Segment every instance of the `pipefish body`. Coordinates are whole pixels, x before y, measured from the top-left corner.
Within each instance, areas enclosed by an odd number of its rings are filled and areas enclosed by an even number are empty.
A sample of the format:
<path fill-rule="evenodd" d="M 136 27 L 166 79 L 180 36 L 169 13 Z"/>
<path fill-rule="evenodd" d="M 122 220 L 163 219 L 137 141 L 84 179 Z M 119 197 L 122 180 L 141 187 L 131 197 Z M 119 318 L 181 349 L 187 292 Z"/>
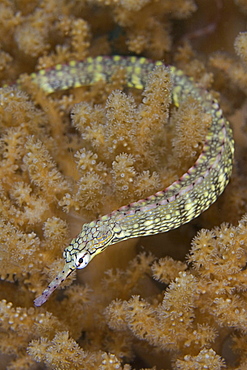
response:
<path fill-rule="evenodd" d="M 168 66 L 173 82 L 172 97 L 174 105 L 179 106 L 188 94 L 199 101 L 205 113 L 211 116 L 211 124 L 207 132 L 202 150 L 194 165 L 176 181 L 167 188 L 148 197 L 122 207 L 89 223 L 83 225 L 81 231 L 65 249 L 64 254 L 65 264 L 63 269 L 34 302 L 36 306 L 41 306 L 58 286 L 76 269 L 85 268 L 93 258 L 111 245 L 130 238 L 166 232 L 188 222 L 198 216 L 212 204 L 224 190 L 229 180 L 232 170 L 234 150 L 234 144 L 231 129 L 228 122 L 224 117 L 218 103 L 209 93 L 198 86 L 181 71 L 173 66 Z M 91 85 L 100 80 L 108 81 L 116 69 L 122 66 L 126 71 L 126 86 L 142 89 L 145 85 L 148 73 L 152 71 L 157 65 L 164 65 L 159 61 L 153 62 L 144 58 L 115 56 L 109 57 L 88 58 L 81 62 L 71 62 L 66 65 L 57 65 L 52 69 L 40 71 L 31 75 L 33 81 L 39 85 L 47 93 L 85 85 Z"/>

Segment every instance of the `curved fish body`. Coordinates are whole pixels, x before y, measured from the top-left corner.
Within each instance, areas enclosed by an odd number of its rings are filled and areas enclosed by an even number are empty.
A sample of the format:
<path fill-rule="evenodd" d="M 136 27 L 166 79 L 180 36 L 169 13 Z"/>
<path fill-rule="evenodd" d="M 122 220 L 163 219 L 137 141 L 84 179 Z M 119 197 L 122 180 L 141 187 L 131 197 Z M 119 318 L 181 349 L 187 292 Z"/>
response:
<path fill-rule="evenodd" d="M 64 279 L 77 268 L 84 268 L 95 256 L 103 251 L 108 246 L 130 238 L 166 232 L 188 222 L 198 216 L 212 204 L 224 190 L 229 180 L 232 170 L 234 151 L 234 144 L 231 129 L 228 122 L 224 117 L 218 103 L 209 93 L 198 86 L 181 71 L 170 65 L 169 68 L 173 84 L 172 94 L 173 104 L 179 106 L 188 94 L 199 101 L 205 112 L 212 116 L 211 124 L 206 135 L 202 151 L 194 165 L 180 178 L 167 188 L 148 197 L 122 207 L 87 224 L 83 224 L 82 231 L 75 237 L 64 251 L 65 265 L 63 271 L 51 282 L 41 295 L 34 301 L 36 306 L 41 306 Z M 103 57 L 89 58 L 81 62 L 71 62 L 67 65 L 57 65 L 53 69 L 43 70 L 36 74 L 31 75 L 34 82 L 48 93 L 84 85 L 90 85 L 100 80 L 109 80 L 116 68 L 123 67 L 126 71 L 127 86 L 142 89 L 145 85 L 148 73 L 152 71 L 157 65 L 163 65 L 163 62 L 153 62 L 144 58 L 114 56 L 112 57 Z"/>

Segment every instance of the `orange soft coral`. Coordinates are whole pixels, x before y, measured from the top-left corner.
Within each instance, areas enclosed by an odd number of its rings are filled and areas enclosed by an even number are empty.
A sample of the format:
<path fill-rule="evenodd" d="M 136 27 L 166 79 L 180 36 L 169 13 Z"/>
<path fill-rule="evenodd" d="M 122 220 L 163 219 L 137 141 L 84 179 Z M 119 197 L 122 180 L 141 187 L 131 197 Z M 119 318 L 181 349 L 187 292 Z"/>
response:
<path fill-rule="evenodd" d="M 89 281 L 90 285 L 74 284 L 52 296 L 43 309 L 33 309 L 33 299 L 60 270 L 62 252 L 72 236 L 79 231 L 83 223 L 126 203 L 146 196 L 176 180 L 194 161 L 199 152 L 208 121 L 200 106 L 189 98 L 179 109 L 170 106 L 171 82 L 166 70 L 158 69 L 150 77 L 143 95 L 125 89 L 125 72 L 119 68 L 108 85 L 99 80 L 95 85 L 48 96 L 23 75 L 20 81 L 26 93 L 11 87 L 0 90 L 0 212 L 0 250 L 1 286 L 0 295 L 0 353 L 7 355 L 8 369 L 70 368 L 101 369 L 119 368 L 124 370 L 145 368 L 170 369 L 219 368 L 244 369 L 247 363 L 246 340 L 246 216 L 237 226 L 223 225 L 210 231 L 206 229 L 223 221 L 230 221 L 235 225 L 247 209 L 246 178 L 246 33 L 239 34 L 235 42 L 235 54 L 232 46 L 246 16 L 238 11 L 247 9 L 245 0 L 232 2 L 207 0 L 207 10 L 200 1 L 187 0 L 157 1 L 153 0 L 131 1 L 91 0 L 87 1 L 61 0 L 13 1 L 5 0 L 0 3 L 0 85 L 16 81 L 20 75 L 88 56 L 135 53 L 176 65 L 219 98 L 225 112 L 232 115 L 237 146 L 236 163 L 232 181 L 225 193 L 212 208 L 197 220 L 175 232 L 144 240 L 160 258 L 142 254 L 128 262 L 136 252 L 129 243 L 113 247 L 97 258 L 87 272 L 82 272 L 78 281 Z M 197 230 L 205 227 L 193 240 L 187 263 L 166 256 L 168 250 L 175 256 L 181 256 Z M 203 32 L 203 27 L 211 22 L 217 9 L 218 10 L 214 33 Z M 227 18 L 231 27 L 224 27 Z M 196 37 L 185 42 L 190 34 Z M 104 272 L 107 267 L 119 267 Z M 73 275 L 66 285 L 72 284 Z"/>

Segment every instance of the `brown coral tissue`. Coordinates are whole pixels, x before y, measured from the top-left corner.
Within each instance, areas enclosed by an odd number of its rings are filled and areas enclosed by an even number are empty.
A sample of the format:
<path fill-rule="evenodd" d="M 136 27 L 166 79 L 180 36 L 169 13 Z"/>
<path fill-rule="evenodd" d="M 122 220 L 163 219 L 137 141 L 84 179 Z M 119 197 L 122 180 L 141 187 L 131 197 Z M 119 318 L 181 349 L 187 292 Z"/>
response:
<path fill-rule="evenodd" d="M 246 29 L 247 0 L 45 0 L 1 0 L 0 6 L 0 198 L 0 370 L 78 369 L 83 370 L 133 369 L 174 370 L 245 370 L 247 366 L 247 191 L 246 185 L 247 135 L 247 36 Z M 230 120 L 234 132 L 236 151 L 233 175 L 225 192 L 209 210 L 189 224 L 166 234 L 129 241 L 111 247 L 94 259 L 86 269 L 70 277 L 60 290 L 56 291 L 44 306 L 35 309 L 33 301 L 63 266 L 62 251 L 80 229 L 82 225 L 121 206 L 150 195 L 172 183 L 192 165 L 199 155 L 210 120 L 201 105 L 189 95 L 178 108 L 172 104 L 172 80 L 166 67 L 158 67 L 149 75 L 143 92 L 125 88 L 125 69 L 116 70 L 108 82 L 99 81 L 93 86 L 61 91 L 48 95 L 30 81 L 30 73 L 62 63 L 102 55 L 137 55 L 177 66 L 218 99 L 226 117 Z M 21 82 L 22 90 L 13 85 L 18 78 Z"/>

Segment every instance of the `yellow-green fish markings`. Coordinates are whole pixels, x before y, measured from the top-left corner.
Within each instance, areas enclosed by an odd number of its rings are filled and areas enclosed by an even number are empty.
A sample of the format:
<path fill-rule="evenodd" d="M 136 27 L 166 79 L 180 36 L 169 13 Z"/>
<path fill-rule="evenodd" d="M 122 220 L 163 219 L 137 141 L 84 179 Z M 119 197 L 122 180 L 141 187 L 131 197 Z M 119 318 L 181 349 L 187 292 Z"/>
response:
<path fill-rule="evenodd" d="M 108 246 L 130 238 L 166 232 L 192 220 L 208 208 L 224 190 L 229 180 L 232 170 L 234 150 L 234 144 L 232 134 L 228 121 L 224 118 L 217 101 L 206 91 L 197 86 L 193 81 L 173 66 L 169 67 L 173 83 L 172 96 L 173 102 L 176 106 L 180 105 L 188 94 L 199 101 L 204 111 L 212 117 L 212 122 L 207 132 L 202 150 L 196 162 L 184 175 L 167 188 L 148 197 L 122 207 L 83 226 L 81 231 L 64 250 L 65 267 L 34 302 L 36 306 L 41 306 L 51 294 L 66 278 L 73 270 L 86 267 L 91 260 Z M 101 57 L 89 58 L 81 62 L 71 62 L 66 65 L 58 65 L 51 69 L 41 71 L 36 74 L 31 75 L 34 82 L 48 93 L 84 85 L 90 85 L 100 80 L 108 80 L 117 68 L 122 67 L 126 68 L 126 82 L 128 86 L 140 89 L 144 88 L 147 75 L 158 65 L 163 65 L 163 62 L 153 62 L 144 58 L 115 56 L 111 57 Z"/>

